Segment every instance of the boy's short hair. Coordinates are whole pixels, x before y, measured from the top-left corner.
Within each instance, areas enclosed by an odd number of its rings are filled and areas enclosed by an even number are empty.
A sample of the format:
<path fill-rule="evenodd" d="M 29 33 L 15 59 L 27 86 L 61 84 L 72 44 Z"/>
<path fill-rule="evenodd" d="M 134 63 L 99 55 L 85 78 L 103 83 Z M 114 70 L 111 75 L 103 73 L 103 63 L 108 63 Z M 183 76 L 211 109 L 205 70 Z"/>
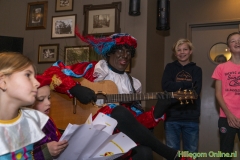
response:
<path fill-rule="evenodd" d="M 240 35 L 240 32 L 234 32 L 228 35 L 226 43 L 227 43 L 227 46 L 229 46 L 229 40 L 232 36 L 237 34 Z"/>
<path fill-rule="evenodd" d="M 176 53 L 176 48 L 181 45 L 185 43 L 187 44 L 190 50 L 193 50 L 193 45 L 191 41 L 187 39 L 182 38 L 180 39 L 173 45 L 172 49 L 173 53 Z"/>

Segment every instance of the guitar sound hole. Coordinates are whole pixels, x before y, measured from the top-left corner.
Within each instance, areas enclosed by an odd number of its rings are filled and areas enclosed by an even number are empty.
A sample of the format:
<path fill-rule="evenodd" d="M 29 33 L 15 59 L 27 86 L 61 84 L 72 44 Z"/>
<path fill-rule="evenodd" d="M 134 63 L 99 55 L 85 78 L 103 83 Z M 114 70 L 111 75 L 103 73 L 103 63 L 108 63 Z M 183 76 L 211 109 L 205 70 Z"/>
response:
<path fill-rule="evenodd" d="M 98 93 L 96 94 L 97 98 L 97 101 L 95 103 L 98 107 L 102 107 L 107 101 L 107 97 L 103 94 L 102 93 Z"/>

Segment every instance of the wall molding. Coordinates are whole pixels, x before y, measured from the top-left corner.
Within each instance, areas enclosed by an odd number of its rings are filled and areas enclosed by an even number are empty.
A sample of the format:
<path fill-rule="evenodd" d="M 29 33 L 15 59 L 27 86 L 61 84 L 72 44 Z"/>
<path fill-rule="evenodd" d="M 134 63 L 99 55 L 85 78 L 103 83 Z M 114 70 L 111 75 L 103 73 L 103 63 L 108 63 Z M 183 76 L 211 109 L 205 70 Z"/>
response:
<path fill-rule="evenodd" d="M 232 20 L 218 21 L 213 22 L 215 21 L 209 22 L 205 22 L 191 23 L 187 23 L 186 26 L 187 31 L 186 34 L 187 34 L 186 36 L 191 42 L 192 40 L 192 29 L 194 28 L 207 27 L 218 26 L 233 25 L 238 25 L 238 29 L 240 32 L 240 19 L 236 19 Z"/>

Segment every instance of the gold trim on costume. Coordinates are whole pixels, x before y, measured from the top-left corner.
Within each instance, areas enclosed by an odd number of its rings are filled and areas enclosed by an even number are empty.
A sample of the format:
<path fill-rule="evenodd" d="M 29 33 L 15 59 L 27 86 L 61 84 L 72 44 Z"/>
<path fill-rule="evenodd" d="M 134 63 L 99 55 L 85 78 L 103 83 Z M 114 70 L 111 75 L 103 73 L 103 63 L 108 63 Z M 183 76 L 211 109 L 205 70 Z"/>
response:
<path fill-rule="evenodd" d="M 56 76 L 58 75 L 53 75 L 51 84 L 50 85 L 50 89 L 52 90 L 56 87 L 58 87 L 61 83 L 62 85 L 62 83 L 61 79 Z"/>

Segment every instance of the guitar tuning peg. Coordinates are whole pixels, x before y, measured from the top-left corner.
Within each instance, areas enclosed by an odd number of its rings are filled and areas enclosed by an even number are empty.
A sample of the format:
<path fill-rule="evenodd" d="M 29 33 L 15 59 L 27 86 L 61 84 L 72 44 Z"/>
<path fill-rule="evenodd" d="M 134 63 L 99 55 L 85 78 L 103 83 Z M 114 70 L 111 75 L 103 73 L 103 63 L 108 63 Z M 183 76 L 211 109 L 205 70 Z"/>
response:
<path fill-rule="evenodd" d="M 180 104 L 183 105 L 184 104 L 180 99 Z"/>
<path fill-rule="evenodd" d="M 185 95 L 187 94 L 187 90 L 185 90 L 187 89 L 183 90 Z"/>
<path fill-rule="evenodd" d="M 181 91 L 181 87 L 178 91 L 179 94 Z"/>
<path fill-rule="evenodd" d="M 186 104 L 190 104 L 189 103 L 186 99 Z"/>
<path fill-rule="evenodd" d="M 192 94 L 193 93 L 192 90 L 189 90 L 189 93 Z"/>
<path fill-rule="evenodd" d="M 180 104 L 183 105 L 184 103 L 182 101 L 182 97 L 179 97 Z"/>
<path fill-rule="evenodd" d="M 193 105 L 193 100 L 191 98 L 191 102 Z"/>

